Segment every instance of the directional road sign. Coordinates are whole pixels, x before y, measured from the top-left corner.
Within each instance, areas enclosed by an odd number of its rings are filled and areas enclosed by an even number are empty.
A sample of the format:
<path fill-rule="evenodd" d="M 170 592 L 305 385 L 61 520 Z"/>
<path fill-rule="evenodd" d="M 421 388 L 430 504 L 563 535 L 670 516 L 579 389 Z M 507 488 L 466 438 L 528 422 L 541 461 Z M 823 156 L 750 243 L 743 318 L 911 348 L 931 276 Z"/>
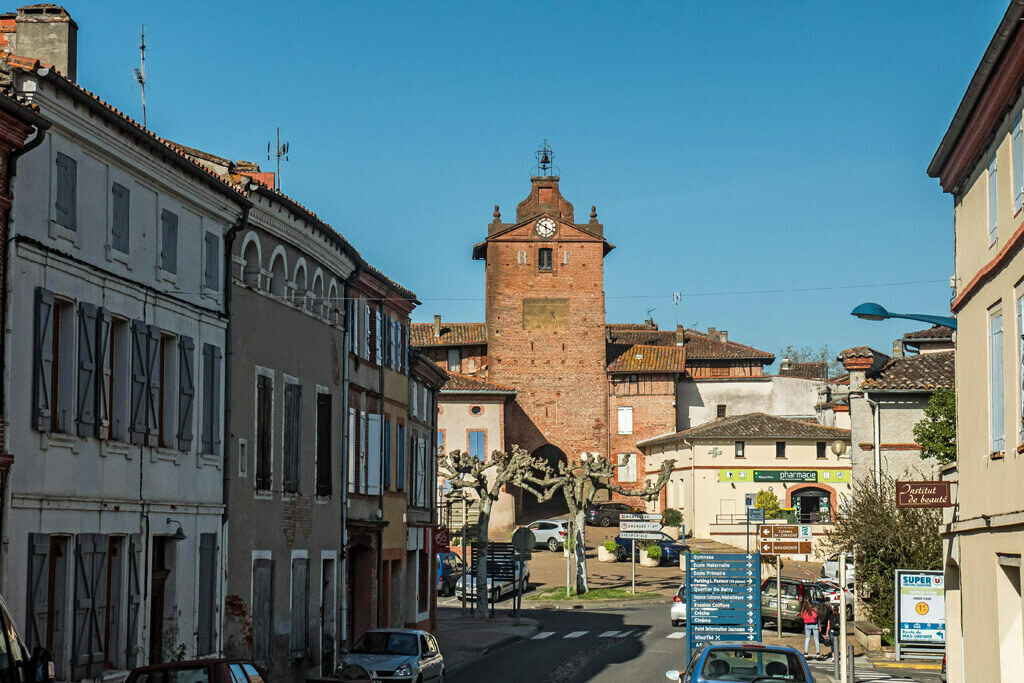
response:
<path fill-rule="evenodd" d="M 662 514 L 632 513 L 624 513 L 619 516 L 620 521 L 662 521 Z"/>
<path fill-rule="evenodd" d="M 809 541 L 793 541 L 777 539 L 759 540 L 759 551 L 764 554 L 806 554 L 808 555 L 812 553 L 812 543 Z"/>
<path fill-rule="evenodd" d="M 786 539 L 810 539 L 813 534 L 811 525 L 790 525 L 768 524 L 763 524 L 759 526 L 758 535 L 761 539 L 773 538 Z"/>
<path fill-rule="evenodd" d="M 621 531 L 660 531 L 663 525 L 659 522 L 653 521 L 643 521 L 639 522 L 629 521 L 620 521 L 619 527 Z"/>
<path fill-rule="evenodd" d="M 688 554 L 686 584 L 687 608 L 687 639 L 691 650 L 706 642 L 735 640 L 748 641 L 759 641 L 761 637 L 760 572 L 760 556 L 756 553 L 718 554 Z"/>
<path fill-rule="evenodd" d="M 764 554 L 812 554 L 812 527 L 808 525 L 789 525 L 763 524 L 758 527 L 758 550 Z"/>
<path fill-rule="evenodd" d="M 656 533 L 652 532 L 620 532 L 619 538 L 630 540 L 658 540 L 662 539 L 663 535 L 661 532 Z"/>

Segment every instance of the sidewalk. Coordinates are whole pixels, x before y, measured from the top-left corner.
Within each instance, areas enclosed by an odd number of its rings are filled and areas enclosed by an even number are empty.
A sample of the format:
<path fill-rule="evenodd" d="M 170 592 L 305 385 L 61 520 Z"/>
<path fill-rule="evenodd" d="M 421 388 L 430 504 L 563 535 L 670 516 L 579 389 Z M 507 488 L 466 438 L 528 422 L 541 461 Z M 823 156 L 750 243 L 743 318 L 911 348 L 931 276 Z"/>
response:
<path fill-rule="evenodd" d="M 478 658 L 506 644 L 531 637 L 539 631 L 540 623 L 534 619 L 522 617 L 517 621 L 510 617 L 497 617 L 491 620 L 479 620 L 470 615 L 462 616 L 459 609 L 438 608 L 437 630 L 433 633 L 438 641 L 445 663 L 445 670 L 449 675 Z"/>

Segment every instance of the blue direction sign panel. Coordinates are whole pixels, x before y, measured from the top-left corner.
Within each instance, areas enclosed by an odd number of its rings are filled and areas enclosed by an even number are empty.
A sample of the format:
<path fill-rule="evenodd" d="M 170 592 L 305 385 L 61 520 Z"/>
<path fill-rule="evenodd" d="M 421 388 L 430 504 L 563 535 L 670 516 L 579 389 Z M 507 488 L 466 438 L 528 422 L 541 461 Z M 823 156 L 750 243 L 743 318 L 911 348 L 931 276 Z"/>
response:
<path fill-rule="evenodd" d="M 686 592 L 687 606 L 687 639 L 689 652 L 705 643 L 723 641 L 744 641 L 755 642 L 761 640 L 760 557 L 759 553 L 713 554 L 687 554 Z"/>

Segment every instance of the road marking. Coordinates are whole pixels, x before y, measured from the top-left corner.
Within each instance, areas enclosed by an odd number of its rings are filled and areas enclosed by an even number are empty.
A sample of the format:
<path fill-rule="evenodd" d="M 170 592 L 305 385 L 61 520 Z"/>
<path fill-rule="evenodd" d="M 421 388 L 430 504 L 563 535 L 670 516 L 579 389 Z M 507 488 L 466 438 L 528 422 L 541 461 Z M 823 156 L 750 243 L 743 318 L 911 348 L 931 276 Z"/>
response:
<path fill-rule="evenodd" d="M 677 631 L 669 634 L 666 638 L 673 639 L 683 639 L 687 636 L 685 631 Z"/>
<path fill-rule="evenodd" d="M 620 632 L 616 630 L 609 630 L 611 631 L 606 631 L 600 634 L 599 636 L 600 638 L 604 638 L 616 636 L 616 635 Z"/>
<path fill-rule="evenodd" d="M 616 637 L 619 638 L 624 638 L 628 636 L 633 633 L 634 633 L 635 629 L 631 630 L 619 633 Z"/>
<path fill-rule="evenodd" d="M 531 639 L 544 639 L 554 635 L 554 632 L 541 632 L 532 637 Z"/>
<path fill-rule="evenodd" d="M 563 639 L 569 639 L 580 638 L 590 632 L 588 631 L 574 631 L 563 636 Z"/>

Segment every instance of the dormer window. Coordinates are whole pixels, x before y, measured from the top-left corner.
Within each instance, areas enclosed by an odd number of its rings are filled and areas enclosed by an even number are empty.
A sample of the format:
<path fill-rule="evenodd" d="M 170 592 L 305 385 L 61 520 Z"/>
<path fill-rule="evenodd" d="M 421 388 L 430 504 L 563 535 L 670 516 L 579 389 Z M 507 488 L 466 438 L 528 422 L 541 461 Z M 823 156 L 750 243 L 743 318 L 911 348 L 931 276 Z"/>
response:
<path fill-rule="evenodd" d="M 552 270 L 552 248 L 540 248 L 538 255 L 538 268 L 541 270 Z"/>

